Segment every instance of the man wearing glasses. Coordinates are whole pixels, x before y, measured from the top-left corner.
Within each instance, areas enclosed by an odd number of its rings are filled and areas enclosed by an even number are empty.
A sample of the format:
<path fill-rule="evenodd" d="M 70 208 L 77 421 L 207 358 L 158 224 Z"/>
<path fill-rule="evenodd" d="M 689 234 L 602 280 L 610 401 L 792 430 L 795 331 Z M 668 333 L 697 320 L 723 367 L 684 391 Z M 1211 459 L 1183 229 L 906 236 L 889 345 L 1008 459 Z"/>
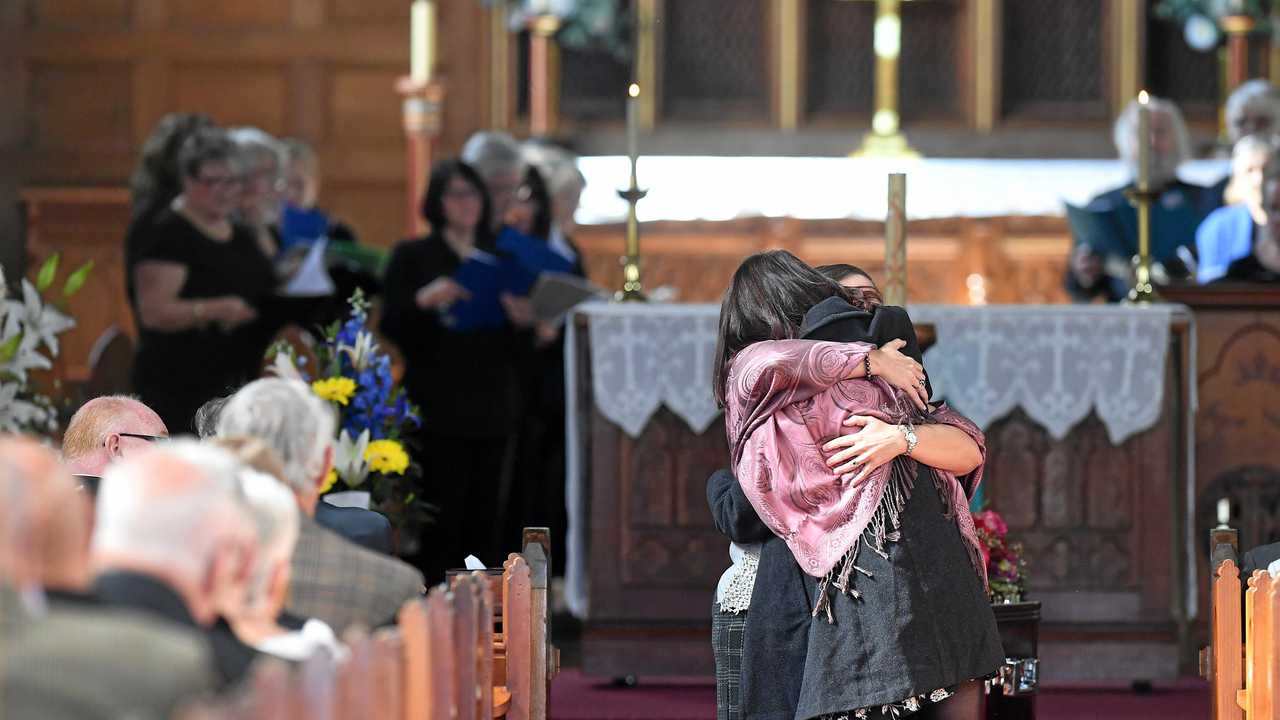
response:
<path fill-rule="evenodd" d="M 147 447 L 153 443 L 168 440 L 168 430 L 159 416 L 143 403 L 125 396 L 102 396 L 88 401 L 75 414 L 65 430 L 62 447 L 62 456 L 68 470 L 75 475 L 87 492 L 96 493 L 98 480 L 107 467 L 118 459 Z"/>

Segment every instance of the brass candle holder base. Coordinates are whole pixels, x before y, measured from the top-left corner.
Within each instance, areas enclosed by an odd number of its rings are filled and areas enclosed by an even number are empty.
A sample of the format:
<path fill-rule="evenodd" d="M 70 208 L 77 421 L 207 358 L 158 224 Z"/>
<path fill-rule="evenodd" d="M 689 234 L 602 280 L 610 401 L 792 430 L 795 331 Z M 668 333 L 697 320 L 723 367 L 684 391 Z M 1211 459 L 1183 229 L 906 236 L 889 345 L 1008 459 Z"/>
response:
<path fill-rule="evenodd" d="M 852 158 L 877 158 L 912 159 L 921 157 L 919 152 L 912 148 L 904 135 L 899 132 L 888 134 L 880 134 L 873 131 L 865 135 L 860 147 L 848 155 Z"/>
<path fill-rule="evenodd" d="M 1130 203 L 1136 208 L 1138 217 L 1138 253 L 1132 258 L 1133 268 L 1134 284 L 1131 288 L 1126 299 L 1126 303 L 1143 305 L 1162 301 L 1152 282 L 1150 250 L 1150 205 L 1161 195 L 1158 190 L 1129 189 L 1125 194 Z"/>
<path fill-rule="evenodd" d="M 643 293 L 641 278 L 638 222 L 636 210 L 637 203 L 647 195 L 647 191 L 636 187 L 635 175 L 633 170 L 630 189 L 617 191 L 620 198 L 628 201 L 629 205 L 626 234 L 626 253 L 621 259 L 623 270 L 623 287 L 613 295 L 616 302 L 645 302 L 649 298 Z"/>

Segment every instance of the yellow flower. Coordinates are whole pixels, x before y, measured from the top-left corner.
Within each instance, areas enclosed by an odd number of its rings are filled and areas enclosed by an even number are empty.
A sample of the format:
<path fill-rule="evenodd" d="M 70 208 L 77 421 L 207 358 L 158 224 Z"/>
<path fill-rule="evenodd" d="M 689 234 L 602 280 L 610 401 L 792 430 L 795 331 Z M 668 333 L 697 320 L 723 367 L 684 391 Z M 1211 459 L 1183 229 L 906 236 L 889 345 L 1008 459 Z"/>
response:
<path fill-rule="evenodd" d="M 311 386 L 316 395 L 325 400 L 338 403 L 344 406 L 348 404 L 356 389 L 356 384 L 354 380 L 344 377 L 333 377 L 314 381 Z"/>
<path fill-rule="evenodd" d="M 337 471 L 331 468 L 326 477 L 324 485 L 320 489 L 318 493 L 322 495 L 330 491 L 336 483 L 338 479 Z"/>
<path fill-rule="evenodd" d="M 369 463 L 370 470 L 374 472 L 394 474 L 404 474 L 409 465 L 409 457 L 400 443 L 394 440 L 377 440 L 369 443 L 364 455 L 365 460 Z"/>

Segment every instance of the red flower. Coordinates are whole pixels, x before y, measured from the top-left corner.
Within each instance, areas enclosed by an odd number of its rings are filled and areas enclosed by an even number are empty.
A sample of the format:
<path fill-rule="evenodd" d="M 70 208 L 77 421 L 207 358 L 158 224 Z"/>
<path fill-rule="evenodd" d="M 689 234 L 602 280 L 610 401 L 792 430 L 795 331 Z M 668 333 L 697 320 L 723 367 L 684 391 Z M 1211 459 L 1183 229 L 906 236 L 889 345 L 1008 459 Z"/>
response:
<path fill-rule="evenodd" d="M 1008 529 L 1006 524 L 999 514 L 991 510 L 986 510 L 981 512 L 974 514 L 973 519 L 977 528 L 984 530 L 996 538 L 1005 538 Z"/>

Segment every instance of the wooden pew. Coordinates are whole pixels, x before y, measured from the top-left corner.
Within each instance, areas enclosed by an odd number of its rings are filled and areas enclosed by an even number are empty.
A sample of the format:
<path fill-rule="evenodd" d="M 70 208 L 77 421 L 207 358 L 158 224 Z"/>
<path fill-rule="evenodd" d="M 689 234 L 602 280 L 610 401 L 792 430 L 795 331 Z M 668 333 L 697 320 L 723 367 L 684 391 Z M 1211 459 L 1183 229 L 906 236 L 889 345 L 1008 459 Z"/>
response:
<path fill-rule="evenodd" d="M 1266 570 L 1255 571 L 1248 579 L 1241 578 L 1235 559 L 1234 535 L 1225 528 L 1217 528 L 1211 543 L 1211 559 L 1215 562 L 1211 591 L 1211 646 L 1201 653 L 1202 674 L 1212 682 L 1213 720 L 1280 720 L 1280 704 L 1275 697 L 1280 690 L 1280 581 L 1274 581 Z"/>

